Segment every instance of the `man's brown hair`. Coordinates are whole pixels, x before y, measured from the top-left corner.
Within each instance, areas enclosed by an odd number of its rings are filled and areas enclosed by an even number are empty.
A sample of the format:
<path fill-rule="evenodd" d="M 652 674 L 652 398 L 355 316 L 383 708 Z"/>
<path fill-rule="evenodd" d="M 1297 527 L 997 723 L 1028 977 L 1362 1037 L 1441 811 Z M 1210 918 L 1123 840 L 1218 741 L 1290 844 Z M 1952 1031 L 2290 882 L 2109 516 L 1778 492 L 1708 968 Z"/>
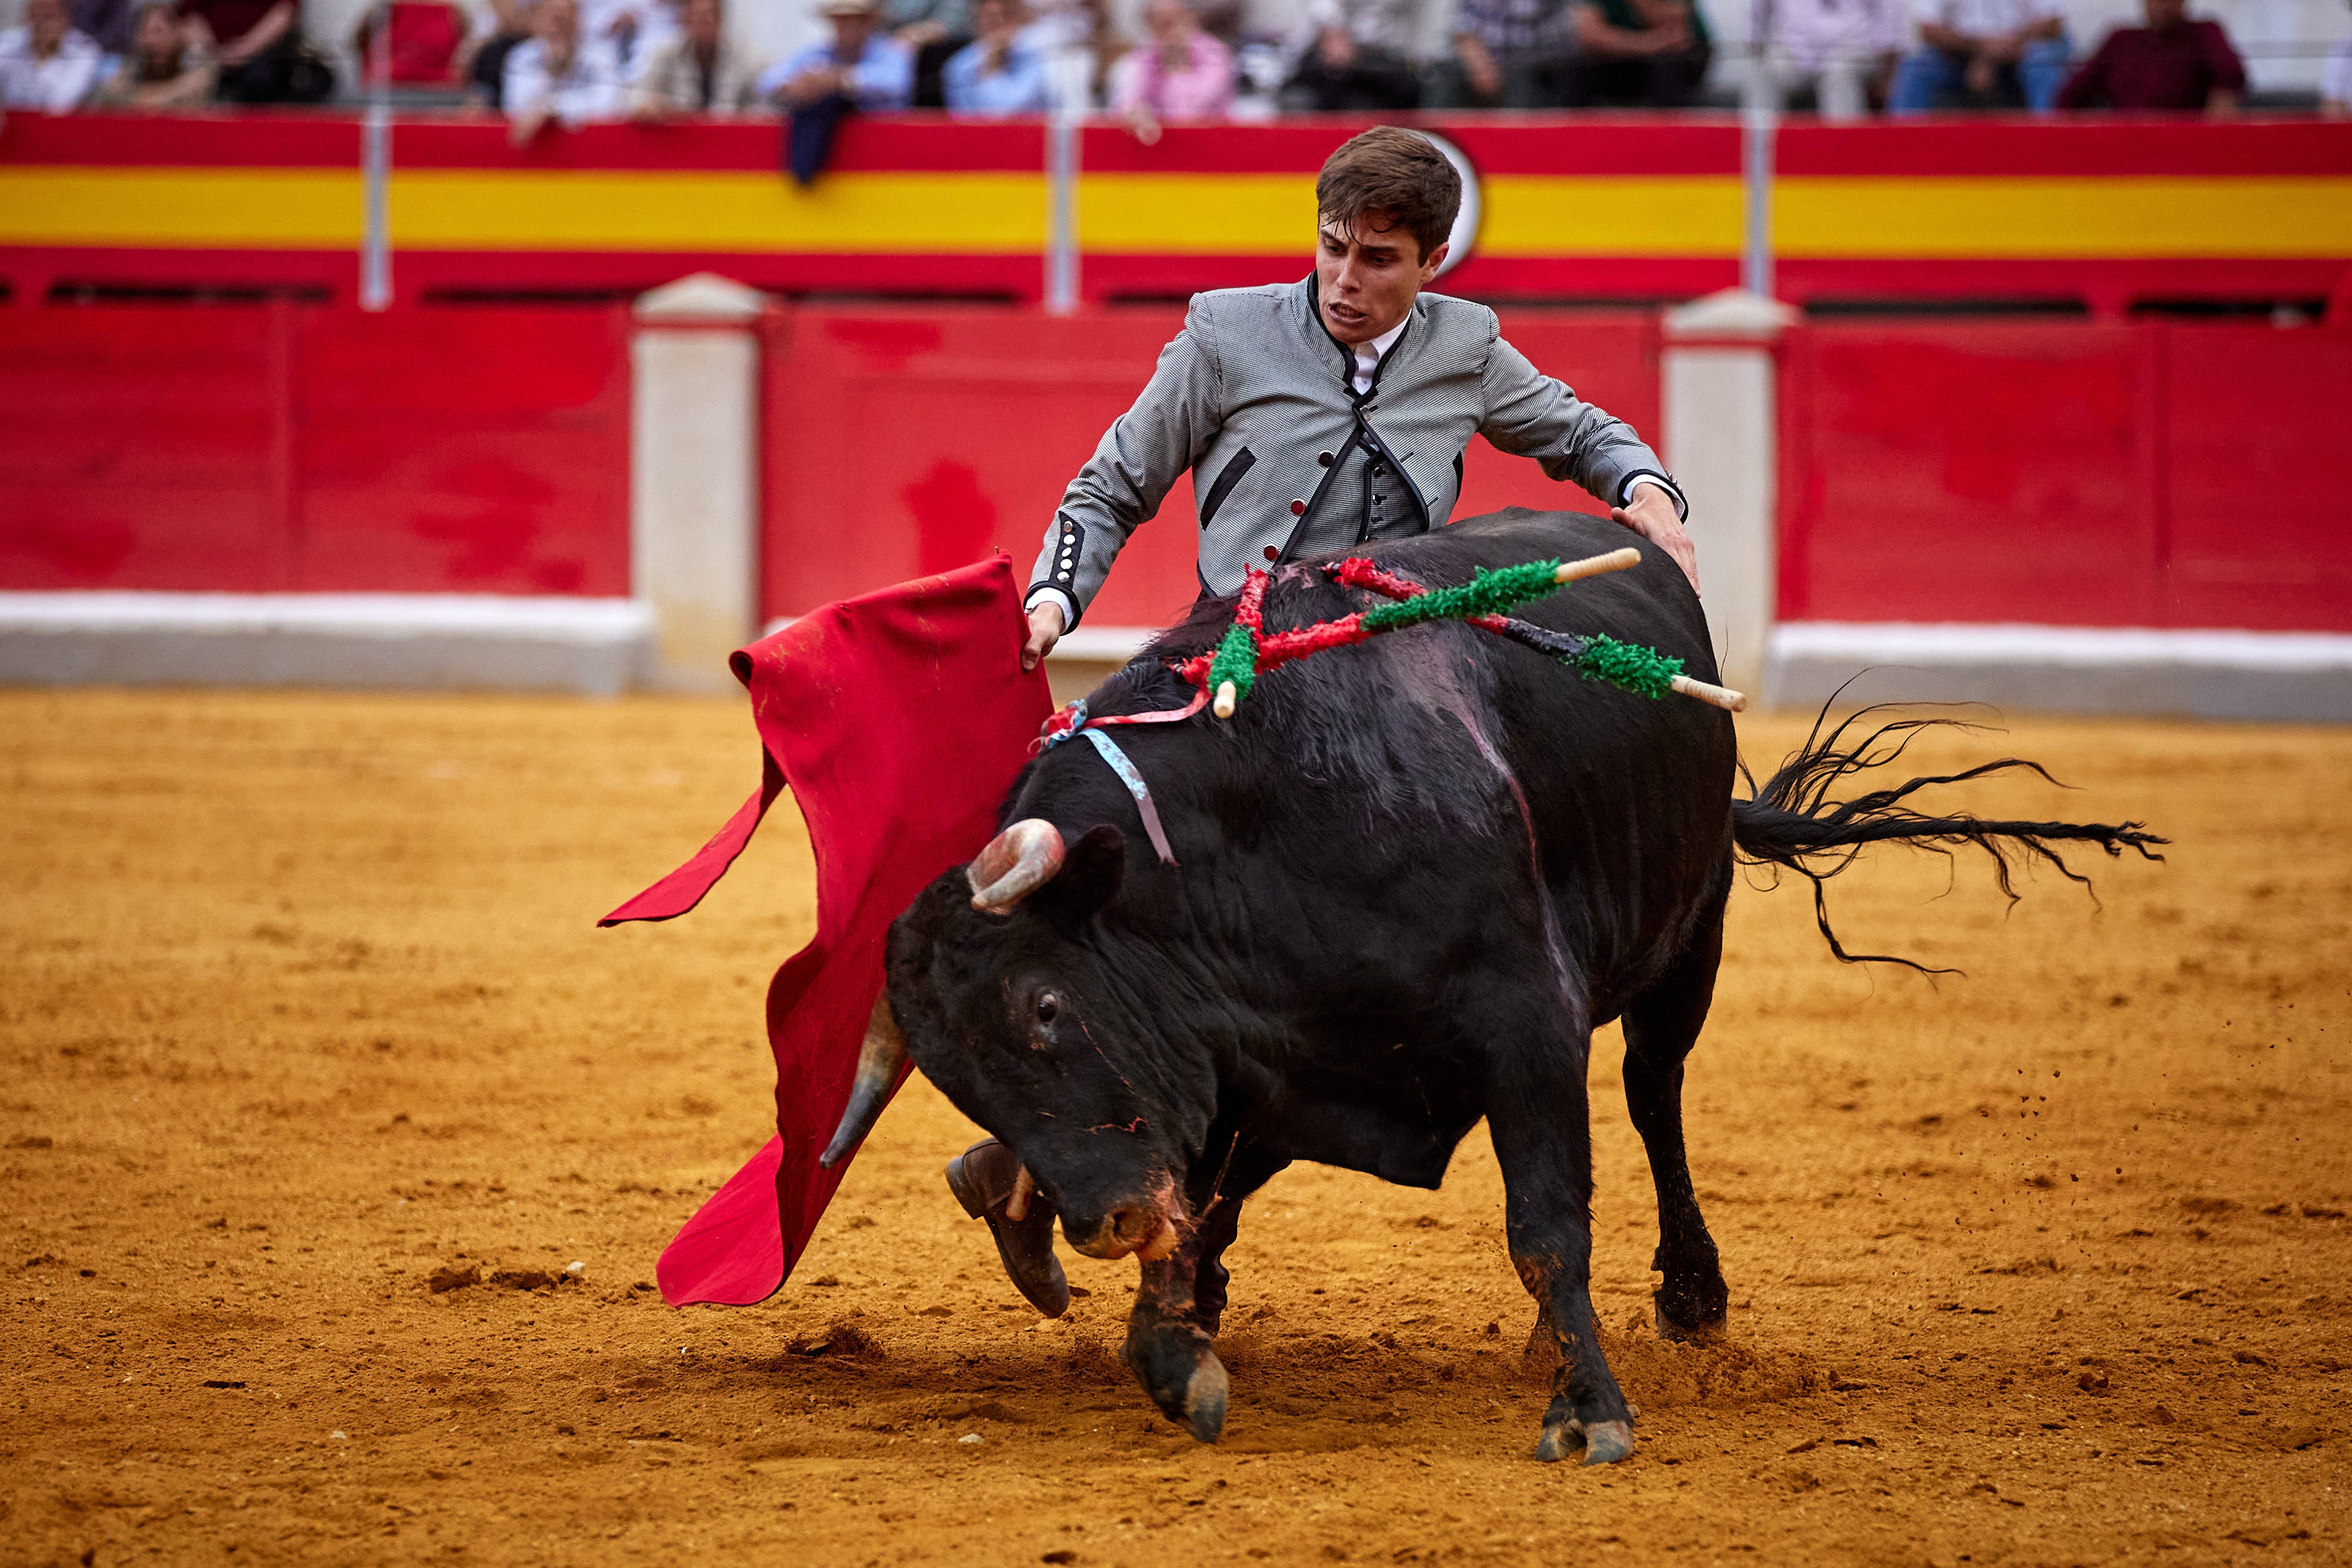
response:
<path fill-rule="evenodd" d="M 1378 232 L 1404 231 L 1417 241 L 1423 261 L 1448 239 L 1461 204 L 1461 182 L 1455 168 L 1427 137 L 1397 126 L 1379 126 L 1350 138 L 1328 159 L 1318 178 L 1317 199 L 1319 220 L 1333 223 L 1352 237 L 1357 223 L 1368 210 L 1384 210 L 1390 222 Z"/>

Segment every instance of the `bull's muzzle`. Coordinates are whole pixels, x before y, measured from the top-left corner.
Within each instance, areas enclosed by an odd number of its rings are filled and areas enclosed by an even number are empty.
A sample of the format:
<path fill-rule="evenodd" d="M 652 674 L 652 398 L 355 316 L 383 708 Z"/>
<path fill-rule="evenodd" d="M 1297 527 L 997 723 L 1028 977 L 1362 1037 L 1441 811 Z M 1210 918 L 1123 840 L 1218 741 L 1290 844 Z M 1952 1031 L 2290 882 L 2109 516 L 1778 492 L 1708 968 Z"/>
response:
<path fill-rule="evenodd" d="M 1076 1250 L 1087 1256 L 1109 1260 L 1134 1255 L 1146 1262 L 1159 1262 L 1174 1251 L 1182 1239 L 1181 1204 L 1171 1186 L 1170 1191 L 1118 1206 L 1088 1228 L 1073 1228 L 1070 1215 L 1064 1214 L 1064 1235 Z"/>

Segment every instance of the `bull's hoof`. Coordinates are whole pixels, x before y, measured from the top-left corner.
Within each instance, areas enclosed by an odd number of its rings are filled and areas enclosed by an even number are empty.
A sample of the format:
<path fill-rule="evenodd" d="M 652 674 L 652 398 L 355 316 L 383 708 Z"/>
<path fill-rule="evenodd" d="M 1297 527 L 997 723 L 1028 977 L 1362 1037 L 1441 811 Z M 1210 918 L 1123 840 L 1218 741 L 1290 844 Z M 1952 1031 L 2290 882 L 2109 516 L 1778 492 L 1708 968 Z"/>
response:
<path fill-rule="evenodd" d="M 1720 1335 L 1727 1318 L 1727 1290 L 1717 1280 L 1712 1289 L 1663 1286 L 1654 1292 L 1654 1321 L 1660 1338 L 1678 1342 L 1704 1341 Z"/>
<path fill-rule="evenodd" d="M 1131 1336 L 1126 1348 L 1127 1359 L 1147 1394 L 1168 1418 L 1182 1426 L 1200 1442 L 1213 1443 L 1221 1437 L 1228 1404 L 1228 1375 L 1204 1336 L 1186 1331 L 1155 1333 L 1140 1340 Z"/>
<path fill-rule="evenodd" d="M 1196 1441 L 1212 1445 L 1220 1439 L 1227 1408 L 1229 1380 L 1222 1363 L 1212 1354 L 1205 1356 L 1188 1381 L 1182 1405 L 1184 1423 Z"/>
<path fill-rule="evenodd" d="M 1558 1462 L 1580 1453 L 1582 1465 L 1592 1465 L 1619 1462 L 1630 1456 L 1634 1446 L 1629 1422 L 1622 1420 L 1589 1423 L 1570 1421 L 1546 1426 L 1532 1456 L 1541 1462 Z"/>

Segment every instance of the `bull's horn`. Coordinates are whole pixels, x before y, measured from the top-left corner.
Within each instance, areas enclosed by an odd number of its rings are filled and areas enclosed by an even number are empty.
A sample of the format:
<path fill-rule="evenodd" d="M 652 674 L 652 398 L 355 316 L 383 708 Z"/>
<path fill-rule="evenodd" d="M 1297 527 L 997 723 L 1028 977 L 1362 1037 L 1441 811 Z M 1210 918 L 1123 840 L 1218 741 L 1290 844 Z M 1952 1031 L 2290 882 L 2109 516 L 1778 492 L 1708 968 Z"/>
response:
<path fill-rule="evenodd" d="M 891 1012 L 886 989 L 877 999 L 867 1025 L 850 1099 L 835 1135 L 820 1158 L 820 1165 L 828 1169 L 839 1164 L 866 1138 L 887 1103 L 908 1058 L 908 1047 Z"/>
<path fill-rule="evenodd" d="M 1054 824 L 1042 819 L 1024 819 L 1009 825 L 984 848 L 966 870 L 972 891 L 972 906 L 977 910 L 1002 915 L 1055 875 L 1062 867 L 1066 852 L 1062 836 Z"/>

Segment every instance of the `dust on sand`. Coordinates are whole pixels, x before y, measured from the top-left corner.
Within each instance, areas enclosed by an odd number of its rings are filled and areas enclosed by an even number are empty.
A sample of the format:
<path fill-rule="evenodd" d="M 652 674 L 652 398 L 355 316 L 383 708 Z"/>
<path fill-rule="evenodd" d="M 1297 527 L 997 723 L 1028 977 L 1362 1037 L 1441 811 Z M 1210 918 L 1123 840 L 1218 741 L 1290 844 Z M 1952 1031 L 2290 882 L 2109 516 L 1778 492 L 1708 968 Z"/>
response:
<path fill-rule="evenodd" d="M 1736 1302 L 1723 1344 L 1664 1346 L 1645 1328 L 1654 1201 L 1618 1098 L 1613 1030 L 1596 1053 L 1598 1292 L 1618 1371 L 1643 1410 L 1636 1457 L 1606 1471 L 1530 1463 L 1545 1390 L 1518 1360 L 1531 1312 L 1504 1257 L 1492 1153 L 1475 1134 L 1437 1194 L 1299 1168 L 1253 1202 L 1235 1249 L 1228 1440 L 1201 1448 L 1153 1414 L 1116 1359 L 1131 1266 L 1070 1260 L 1085 1299 L 1054 1324 L 1024 1311 L 938 1177 L 971 1130 L 919 1080 L 882 1122 L 794 1281 L 762 1309 L 669 1312 L 651 1291 L 652 1261 L 676 1225 L 766 1136 L 761 984 L 813 924 L 806 849 L 786 810 L 700 913 L 678 924 L 597 933 L 592 917 L 685 857 L 755 780 L 748 723 L 734 703 L 0 694 L 6 745 L 0 1184 L 10 1229 L 0 1561 L 1033 1563 L 1739 1561 L 2009 1563 L 2330 1560 L 2347 1540 L 2352 1161 L 2347 1158 L 2352 733 L 2277 728 L 2021 721 L 2009 737 L 1924 747 L 1921 770 L 1998 746 L 2045 759 L 2078 793 L 2021 779 L 1969 788 L 1969 805 L 2003 816 L 2143 817 L 2178 841 L 2168 866 L 2095 864 L 2105 909 L 2045 873 L 2008 913 L 1979 869 L 1882 852 L 1834 887 L 1833 909 L 1854 942 L 1966 967 L 1965 980 L 1841 968 L 1821 949 L 1802 887 L 1736 894 L 1724 981 L 1687 1093 L 1694 1163 Z M 1749 758 L 1777 758 L 1800 726 L 1744 720 Z"/>

